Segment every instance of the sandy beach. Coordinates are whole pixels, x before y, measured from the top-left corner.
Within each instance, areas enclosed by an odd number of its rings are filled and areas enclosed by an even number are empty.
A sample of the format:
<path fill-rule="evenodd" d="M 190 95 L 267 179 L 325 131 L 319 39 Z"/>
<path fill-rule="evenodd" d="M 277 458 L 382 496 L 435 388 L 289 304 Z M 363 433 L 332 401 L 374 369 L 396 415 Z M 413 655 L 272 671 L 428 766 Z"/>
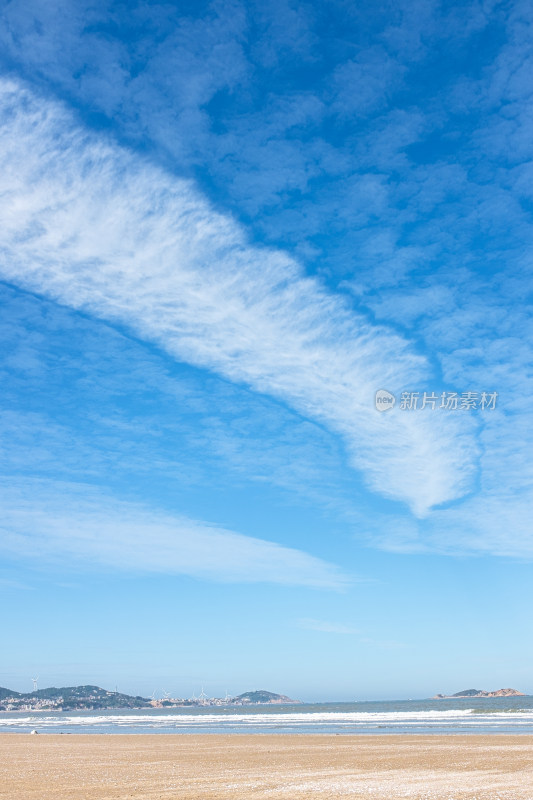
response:
<path fill-rule="evenodd" d="M 215 735 L 50 735 L 0 734 L 0 799 L 11 800 L 160 800 L 177 797 L 184 800 L 264 798 L 348 798 L 450 800 L 467 798 L 479 800 L 521 800 L 533 798 L 533 736 L 447 736 Z"/>

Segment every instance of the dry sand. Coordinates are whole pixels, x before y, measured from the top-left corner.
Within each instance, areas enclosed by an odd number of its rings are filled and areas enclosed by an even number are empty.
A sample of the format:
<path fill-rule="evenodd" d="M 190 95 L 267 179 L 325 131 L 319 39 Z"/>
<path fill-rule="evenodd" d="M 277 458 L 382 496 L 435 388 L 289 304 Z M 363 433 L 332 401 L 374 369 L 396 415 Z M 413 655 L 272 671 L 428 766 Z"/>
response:
<path fill-rule="evenodd" d="M 172 798 L 203 800 L 208 798 L 257 800 L 283 798 L 299 800 L 341 798 L 452 800 L 467 798 L 479 800 L 533 800 L 533 736 L 451 736 L 217 735 L 54 735 L 0 734 L 0 799 L 18 800 L 168 800 Z"/>

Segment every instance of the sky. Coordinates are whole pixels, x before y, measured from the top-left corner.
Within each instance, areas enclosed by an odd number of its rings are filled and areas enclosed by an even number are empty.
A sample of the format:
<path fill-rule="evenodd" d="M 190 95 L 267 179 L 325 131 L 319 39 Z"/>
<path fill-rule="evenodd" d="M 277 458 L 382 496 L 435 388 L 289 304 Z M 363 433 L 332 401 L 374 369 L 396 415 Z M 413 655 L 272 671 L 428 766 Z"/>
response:
<path fill-rule="evenodd" d="M 533 10 L 529 2 L 436 2 L 429 0 L 298 2 L 111 2 L 7 0 L 0 9 L 0 504 L 1 686 L 29 692 L 37 675 L 40 687 L 90 683 L 146 696 L 224 695 L 262 688 L 305 700 L 393 699 L 510 686 L 533 695 L 531 617 L 533 430 L 531 423 L 533 184 Z"/>

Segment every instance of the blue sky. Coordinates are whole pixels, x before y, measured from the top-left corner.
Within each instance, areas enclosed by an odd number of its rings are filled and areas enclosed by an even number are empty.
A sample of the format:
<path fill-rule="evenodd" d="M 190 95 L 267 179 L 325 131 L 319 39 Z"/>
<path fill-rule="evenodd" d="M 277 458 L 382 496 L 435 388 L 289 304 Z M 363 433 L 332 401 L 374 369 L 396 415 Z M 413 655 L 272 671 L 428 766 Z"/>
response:
<path fill-rule="evenodd" d="M 532 512 L 531 332 L 533 12 L 526 2 L 262 3 L 12 2 L 2 6 L 0 26 L 0 112 L 1 480 L 2 630 L 7 647 L 0 666 L 0 685 L 26 690 L 37 673 L 43 686 L 93 682 L 144 695 L 164 689 L 180 696 L 264 688 L 306 699 L 396 698 L 510 685 L 530 693 Z M 402 410 L 399 399 L 402 392 L 498 392 L 496 409 Z M 381 388 L 396 394 L 397 404 L 384 414 L 375 410 L 374 395 Z"/>

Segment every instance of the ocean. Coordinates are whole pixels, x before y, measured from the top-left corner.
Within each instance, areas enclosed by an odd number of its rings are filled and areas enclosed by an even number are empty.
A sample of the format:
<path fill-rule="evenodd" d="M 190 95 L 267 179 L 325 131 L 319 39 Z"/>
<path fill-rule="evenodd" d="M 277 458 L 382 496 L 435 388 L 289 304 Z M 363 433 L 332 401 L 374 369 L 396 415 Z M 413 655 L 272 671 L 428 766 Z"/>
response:
<path fill-rule="evenodd" d="M 0 732 L 15 732 L 26 733 L 36 729 L 39 733 L 164 734 L 178 733 L 187 734 L 241 734 L 245 733 L 294 734 L 442 734 L 533 733 L 533 695 L 524 697 L 429 700 L 385 701 L 269 706 L 187 708 L 101 711 L 0 713 Z"/>

